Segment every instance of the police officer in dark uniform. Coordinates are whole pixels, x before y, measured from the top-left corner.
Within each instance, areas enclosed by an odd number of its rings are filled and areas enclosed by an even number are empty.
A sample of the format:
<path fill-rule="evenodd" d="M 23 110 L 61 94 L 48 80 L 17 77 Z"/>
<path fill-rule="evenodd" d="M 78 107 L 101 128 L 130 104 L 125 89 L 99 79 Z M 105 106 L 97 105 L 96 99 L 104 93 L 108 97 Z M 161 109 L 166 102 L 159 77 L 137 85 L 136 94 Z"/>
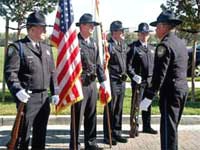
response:
<path fill-rule="evenodd" d="M 25 38 L 17 41 L 9 45 L 7 51 L 5 63 L 5 78 L 9 89 L 11 93 L 15 98 L 17 106 L 18 107 L 19 103 L 26 103 L 24 111 L 25 114 L 22 129 L 21 139 L 19 145 L 19 150 L 28 150 L 29 140 L 30 142 L 31 129 L 32 127 L 32 150 L 41 150 L 45 149 L 45 140 L 47 125 L 48 120 L 50 112 L 50 103 L 48 93 L 48 88 L 50 88 L 51 95 L 53 95 L 54 102 L 58 102 L 59 98 L 56 92 L 55 87 L 55 69 L 52 51 L 50 46 L 42 42 L 45 38 L 46 29 L 45 28 L 46 24 L 44 15 L 40 11 L 35 11 L 28 16 L 26 25 L 28 34 Z"/>
<path fill-rule="evenodd" d="M 100 24 L 94 21 L 93 22 L 93 18 L 91 14 L 86 13 L 81 16 L 79 22 L 75 24 L 80 27 L 80 33 L 78 34 L 79 44 L 80 48 L 83 71 L 81 75 L 82 81 L 82 87 L 84 99 L 79 102 L 75 103 L 73 107 L 75 107 L 75 121 L 76 149 L 80 149 L 79 135 L 81 123 L 84 116 L 84 137 L 85 149 L 88 150 L 93 150 L 102 149 L 97 145 L 96 140 L 96 106 L 98 95 L 97 91 L 96 78 L 97 77 L 99 82 L 101 83 L 101 86 L 106 86 L 102 84 L 104 84 L 105 78 L 104 74 L 103 67 L 100 62 L 99 52 L 97 48 L 96 44 L 94 40 L 91 36 L 93 33 L 95 25 L 96 26 Z M 71 130 L 70 149 L 75 149 L 74 146 L 74 131 L 73 122 L 71 122 Z M 72 110 L 71 115 L 73 112 Z"/>
<path fill-rule="evenodd" d="M 137 41 L 133 41 L 129 46 L 130 46 L 130 50 L 128 54 L 127 54 L 128 74 L 131 79 L 132 83 L 132 97 L 135 89 L 137 89 L 134 87 L 138 84 L 140 84 L 139 95 L 142 96 L 138 99 L 141 100 L 143 99 L 143 94 L 146 88 L 150 86 L 153 73 L 154 59 L 155 52 L 154 47 L 150 44 L 148 44 L 149 34 L 149 32 L 151 32 L 147 23 L 140 23 L 136 32 L 138 32 L 138 39 Z M 148 108 L 148 111 L 142 111 L 143 131 L 143 132 L 153 134 L 157 134 L 157 131 L 153 130 L 151 127 L 151 104 Z M 141 77 L 141 85 L 138 81 L 138 77 Z"/>
<path fill-rule="evenodd" d="M 145 95 L 146 96 L 140 104 L 140 108 L 146 109 L 155 95 L 159 91 L 160 100 L 159 102 L 160 106 L 161 118 L 160 132 L 161 136 L 161 150 L 178 150 L 178 125 L 180 121 L 184 106 L 187 98 L 188 88 L 186 77 L 187 73 L 187 69 L 188 57 L 186 46 L 184 42 L 174 34 L 173 30 L 176 26 L 182 23 L 182 21 L 176 18 L 172 11 L 167 10 L 163 12 L 158 16 L 157 20 L 149 24 L 156 27 L 156 34 L 160 41 L 156 48 L 154 70 L 153 72 L 152 85 L 146 92 Z"/>
<path fill-rule="evenodd" d="M 121 21 L 113 21 L 110 26 L 111 36 L 111 37 L 108 41 L 109 44 L 108 49 L 110 56 L 109 62 L 108 63 L 108 67 L 110 79 L 111 91 L 112 98 L 110 102 L 108 103 L 110 118 L 112 134 L 112 144 L 115 145 L 119 142 L 125 143 L 128 142 L 126 138 L 122 137 L 122 119 L 123 103 L 125 92 L 125 82 L 127 77 L 126 72 L 126 56 L 128 51 L 128 47 L 125 42 L 124 39 L 124 29 Z M 104 108 L 104 142 L 109 145 L 109 139 L 108 126 L 107 119 L 106 108 Z"/>

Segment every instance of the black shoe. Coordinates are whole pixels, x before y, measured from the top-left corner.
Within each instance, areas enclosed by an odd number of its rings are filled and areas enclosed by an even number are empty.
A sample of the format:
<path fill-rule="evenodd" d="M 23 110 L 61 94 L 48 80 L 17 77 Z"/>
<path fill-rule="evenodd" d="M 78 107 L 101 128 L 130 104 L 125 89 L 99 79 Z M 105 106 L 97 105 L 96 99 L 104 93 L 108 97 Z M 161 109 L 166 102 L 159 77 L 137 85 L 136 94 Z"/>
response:
<path fill-rule="evenodd" d="M 104 149 L 100 147 L 96 144 L 97 145 L 91 145 L 85 148 L 85 150 L 102 150 Z"/>
<path fill-rule="evenodd" d="M 112 139 L 112 145 L 117 145 L 117 141 L 113 138 Z M 109 139 L 105 138 L 107 139 L 104 139 L 104 143 L 106 144 L 110 144 Z"/>
<path fill-rule="evenodd" d="M 155 134 L 159 133 L 157 131 L 151 128 L 145 128 L 144 130 L 143 128 L 143 133 Z"/>
<path fill-rule="evenodd" d="M 114 136 L 113 139 L 114 139 L 118 142 L 125 143 L 127 143 L 127 139 L 119 135 L 120 136 Z"/>

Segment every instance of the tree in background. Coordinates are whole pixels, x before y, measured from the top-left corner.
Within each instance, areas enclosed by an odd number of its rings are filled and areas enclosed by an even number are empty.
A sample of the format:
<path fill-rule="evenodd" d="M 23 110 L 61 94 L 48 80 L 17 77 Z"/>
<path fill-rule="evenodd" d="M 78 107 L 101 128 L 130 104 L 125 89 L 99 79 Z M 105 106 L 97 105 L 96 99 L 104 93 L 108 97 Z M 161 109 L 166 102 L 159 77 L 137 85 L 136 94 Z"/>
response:
<path fill-rule="evenodd" d="M 45 14 L 51 13 L 54 10 L 57 3 L 57 0 L 1 0 L 0 3 L 0 16 L 13 22 L 17 22 L 18 25 L 17 28 L 10 28 L 18 31 L 18 39 L 20 34 L 22 28 L 23 28 L 25 23 L 26 15 L 32 11 L 39 9 L 40 10 Z"/>
<path fill-rule="evenodd" d="M 169 9 L 175 12 L 175 15 L 180 17 L 180 19 L 184 22 L 179 26 L 179 30 L 184 32 L 180 32 L 180 35 L 186 39 L 189 41 L 187 42 L 192 42 L 192 41 L 189 40 L 193 40 L 193 48 L 192 63 L 192 73 L 191 71 L 192 79 L 192 101 L 196 100 L 195 99 L 195 80 L 194 75 L 196 59 L 196 49 L 197 41 L 200 41 L 199 35 L 200 31 L 200 0 L 167 0 L 166 3 L 166 7 L 163 3 L 161 6 L 162 9 Z"/>

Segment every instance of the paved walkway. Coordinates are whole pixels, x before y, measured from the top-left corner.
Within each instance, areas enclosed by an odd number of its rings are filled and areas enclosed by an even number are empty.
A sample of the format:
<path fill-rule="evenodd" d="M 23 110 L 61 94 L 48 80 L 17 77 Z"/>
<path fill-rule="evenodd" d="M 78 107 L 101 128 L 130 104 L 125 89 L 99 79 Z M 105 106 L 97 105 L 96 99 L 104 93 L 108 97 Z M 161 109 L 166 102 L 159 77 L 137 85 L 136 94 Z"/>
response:
<path fill-rule="evenodd" d="M 102 125 L 98 125 L 97 128 L 97 141 L 100 147 L 104 148 L 106 150 L 106 149 L 119 150 L 160 150 L 160 139 L 159 134 L 155 135 L 146 134 L 142 133 L 139 133 L 139 137 L 134 138 L 130 139 L 129 137 L 128 142 L 129 143 L 123 144 L 119 143 L 115 146 L 109 147 L 109 145 L 103 144 L 103 129 Z M 70 140 L 69 131 L 69 125 L 49 125 L 48 128 L 46 147 L 46 149 L 51 150 L 67 150 L 69 147 L 69 138 Z M 198 150 L 200 146 L 200 141 L 199 143 L 200 135 L 200 125 L 180 125 L 179 128 L 179 150 Z M 9 138 L 10 133 L 12 126 L 0 126 L 0 150 L 5 150 L 6 148 L 5 146 Z M 125 124 L 123 126 L 123 136 L 127 137 L 128 138 L 129 136 L 129 125 Z M 84 149 L 83 138 L 83 127 L 81 130 L 81 137 L 80 135 L 81 143 L 81 148 Z M 153 128 L 159 130 L 159 125 L 158 125 L 153 124 Z M 140 125 L 140 129 L 141 131 L 141 127 Z"/>

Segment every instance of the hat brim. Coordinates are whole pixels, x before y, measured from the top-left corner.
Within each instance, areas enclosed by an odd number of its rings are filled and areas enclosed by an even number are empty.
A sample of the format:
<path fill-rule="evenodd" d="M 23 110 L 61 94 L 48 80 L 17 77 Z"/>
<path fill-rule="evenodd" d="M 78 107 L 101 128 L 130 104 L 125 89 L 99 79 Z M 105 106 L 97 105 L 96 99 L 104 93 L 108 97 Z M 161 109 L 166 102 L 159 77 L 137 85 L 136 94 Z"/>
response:
<path fill-rule="evenodd" d="M 137 30 L 133 32 L 142 33 L 146 33 L 153 32 L 153 30 L 143 31 L 142 31 Z"/>
<path fill-rule="evenodd" d="M 33 26 L 47 26 L 47 24 L 41 23 L 27 23 L 26 26 L 30 25 Z"/>
<path fill-rule="evenodd" d="M 130 28 L 122 28 L 118 29 L 113 29 L 110 31 L 123 31 L 128 29 Z"/>
<path fill-rule="evenodd" d="M 150 25 L 155 27 L 155 25 L 156 27 L 158 23 L 166 23 L 171 24 L 176 26 L 181 24 L 183 22 L 180 20 L 172 19 L 174 20 L 170 20 L 158 21 L 151 22 Z"/>
<path fill-rule="evenodd" d="M 92 25 L 97 26 L 101 24 L 97 22 L 79 22 L 75 24 L 77 25 L 75 26 L 80 26 L 82 24 L 94 24 Z"/>

